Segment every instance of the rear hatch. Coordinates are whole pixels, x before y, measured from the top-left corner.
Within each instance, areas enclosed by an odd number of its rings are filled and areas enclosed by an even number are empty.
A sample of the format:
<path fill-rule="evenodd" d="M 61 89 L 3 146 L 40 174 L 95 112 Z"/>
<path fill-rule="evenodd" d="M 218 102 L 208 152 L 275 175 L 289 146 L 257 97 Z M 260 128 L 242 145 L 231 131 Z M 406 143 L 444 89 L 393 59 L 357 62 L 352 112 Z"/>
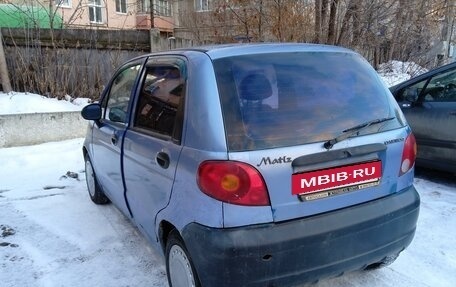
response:
<path fill-rule="evenodd" d="M 316 143 L 300 146 L 248 152 L 238 152 L 230 153 L 230 159 L 249 163 L 260 171 L 265 181 L 269 194 L 274 221 L 280 221 L 322 213 L 358 204 L 388 195 L 397 191 L 396 185 L 406 131 L 401 129 L 364 137 L 348 140 L 343 148 L 330 151 L 321 150 L 323 143 Z M 387 145 L 383 144 L 384 138 L 397 139 L 395 143 Z"/>
<path fill-rule="evenodd" d="M 218 59 L 213 61 L 221 100 L 230 159 L 248 163 L 259 170 L 265 181 L 269 194 L 274 221 L 281 221 L 325 212 L 376 199 L 397 191 L 397 182 L 405 139 L 408 132 L 402 115 L 389 92 L 380 81 L 376 73 L 364 59 L 353 52 L 302 52 L 243 55 Z"/>

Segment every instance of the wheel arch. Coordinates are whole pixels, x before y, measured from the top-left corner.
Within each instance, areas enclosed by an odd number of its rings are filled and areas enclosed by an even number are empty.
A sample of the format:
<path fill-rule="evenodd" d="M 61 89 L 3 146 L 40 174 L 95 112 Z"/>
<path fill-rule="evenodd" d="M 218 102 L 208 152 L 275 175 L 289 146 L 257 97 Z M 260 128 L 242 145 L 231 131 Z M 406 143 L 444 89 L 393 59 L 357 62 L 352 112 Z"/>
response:
<path fill-rule="evenodd" d="M 84 146 L 83 145 L 82 150 L 84 158 L 85 160 L 88 156 L 89 157 L 87 148 Z"/>
<path fill-rule="evenodd" d="M 168 241 L 169 234 L 174 230 L 178 231 L 177 230 L 177 229 L 173 224 L 168 221 L 164 220 L 163 219 L 160 223 L 158 232 L 159 234 L 158 235 L 161 247 L 163 252 L 165 253 L 167 241 Z"/>

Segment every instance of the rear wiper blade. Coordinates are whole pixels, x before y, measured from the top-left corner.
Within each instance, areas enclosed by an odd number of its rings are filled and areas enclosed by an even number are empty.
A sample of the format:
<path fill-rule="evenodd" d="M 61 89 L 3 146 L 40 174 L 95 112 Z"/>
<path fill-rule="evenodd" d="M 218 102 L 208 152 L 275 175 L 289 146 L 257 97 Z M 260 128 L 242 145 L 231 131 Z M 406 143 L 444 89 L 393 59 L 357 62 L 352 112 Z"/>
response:
<path fill-rule="evenodd" d="M 332 148 L 335 144 L 344 140 L 348 138 L 362 130 L 368 127 L 394 119 L 396 118 L 394 117 L 391 117 L 387 118 L 382 118 L 369 121 L 355 126 L 345 130 L 340 135 L 333 139 L 329 140 L 328 141 L 324 143 L 324 148 L 328 149 L 328 150 Z"/>

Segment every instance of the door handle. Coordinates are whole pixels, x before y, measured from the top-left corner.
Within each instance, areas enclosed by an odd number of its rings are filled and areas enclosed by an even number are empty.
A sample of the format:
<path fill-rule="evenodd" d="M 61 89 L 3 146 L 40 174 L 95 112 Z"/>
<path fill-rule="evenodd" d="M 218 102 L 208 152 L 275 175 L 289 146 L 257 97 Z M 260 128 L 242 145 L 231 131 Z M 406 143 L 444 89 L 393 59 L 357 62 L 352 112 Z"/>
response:
<path fill-rule="evenodd" d="M 156 162 L 157 160 L 158 165 L 165 169 L 167 169 L 169 167 L 170 163 L 170 159 L 168 154 L 164 152 L 159 152 L 156 157 Z"/>
<path fill-rule="evenodd" d="M 402 103 L 401 106 L 403 108 L 411 108 L 412 104 L 407 102 L 406 103 Z"/>
<path fill-rule="evenodd" d="M 116 134 L 114 134 L 111 136 L 111 140 L 112 144 L 116 146 L 118 142 L 118 138 Z"/>

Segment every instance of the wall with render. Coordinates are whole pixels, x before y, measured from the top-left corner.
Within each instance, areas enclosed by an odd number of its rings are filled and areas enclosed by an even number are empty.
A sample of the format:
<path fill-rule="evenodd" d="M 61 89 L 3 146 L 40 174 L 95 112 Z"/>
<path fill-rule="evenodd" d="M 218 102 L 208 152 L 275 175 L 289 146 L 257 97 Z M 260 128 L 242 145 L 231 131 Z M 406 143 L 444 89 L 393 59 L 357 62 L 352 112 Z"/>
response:
<path fill-rule="evenodd" d="M 85 137 L 87 129 L 88 122 L 82 118 L 79 111 L 75 112 L 60 112 L 44 113 L 22 114 L 0 115 L 0 148 L 38 144 L 53 141 L 59 141 L 69 139 Z"/>

